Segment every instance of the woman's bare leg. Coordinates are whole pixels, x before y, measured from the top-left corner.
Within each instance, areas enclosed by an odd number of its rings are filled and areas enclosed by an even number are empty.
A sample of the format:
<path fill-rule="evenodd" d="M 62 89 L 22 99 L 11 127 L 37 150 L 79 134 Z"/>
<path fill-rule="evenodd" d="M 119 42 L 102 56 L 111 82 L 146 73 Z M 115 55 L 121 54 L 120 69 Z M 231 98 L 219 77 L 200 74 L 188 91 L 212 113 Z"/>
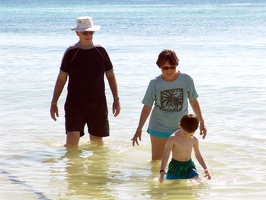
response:
<path fill-rule="evenodd" d="M 153 161 L 156 160 L 161 160 L 164 152 L 166 143 L 168 138 L 161 138 L 151 135 L 150 134 L 151 144 L 152 159 Z"/>

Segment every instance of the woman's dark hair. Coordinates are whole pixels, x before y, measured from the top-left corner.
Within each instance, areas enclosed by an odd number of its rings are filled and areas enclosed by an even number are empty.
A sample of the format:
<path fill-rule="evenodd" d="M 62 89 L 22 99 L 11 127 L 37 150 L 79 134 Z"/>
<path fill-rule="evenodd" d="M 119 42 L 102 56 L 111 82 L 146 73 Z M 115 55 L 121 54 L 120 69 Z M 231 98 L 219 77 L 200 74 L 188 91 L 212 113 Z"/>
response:
<path fill-rule="evenodd" d="M 177 67 L 179 60 L 176 54 L 173 50 L 168 50 L 167 49 L 163 50 L 158 56 L 158 59 L 157 59 L 156 63 L 159 68 L 167 61 L 170 61 L 168 62 L 172 65 L 176 65 Z"/>

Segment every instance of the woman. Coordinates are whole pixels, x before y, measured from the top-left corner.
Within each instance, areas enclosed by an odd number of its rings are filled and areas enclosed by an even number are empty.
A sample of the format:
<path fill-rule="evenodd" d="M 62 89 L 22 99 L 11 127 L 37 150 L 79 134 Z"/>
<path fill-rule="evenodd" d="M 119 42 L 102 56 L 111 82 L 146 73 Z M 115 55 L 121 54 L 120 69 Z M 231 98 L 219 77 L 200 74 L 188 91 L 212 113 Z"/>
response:
<path fill-rule="evenodd" d="M 152 160 L 161 160 L 165 147 L 166 142 L 170 135 L 178 129 L 178 124 L 183 116 L 188 113 L 188 101 L 200 122 L 200 134 L 203 135 L 203 140 L 206 136 L 207 132 L 202 115 L 199 103 L 197 99 L 198 95 L 194 85 L 193 79 L 188 75 L 176 70 L 179 61 L 175 52 L 171 50 L 163 50 L 159 55 L 156 64 L 161 70 L 161 75 L 150 81 L 148 88 L 142 102 L 144 105 L 140 117 L 138 126 L 134 136 L 132 139 L 132 145 L 139 145 L 138 140 L 141 141 L 142 128 L 151 112 L 152 111 L 147 132 L 150 134 L 152 155 Z M 152 110 L 153 104 L 155 105 Z"/>

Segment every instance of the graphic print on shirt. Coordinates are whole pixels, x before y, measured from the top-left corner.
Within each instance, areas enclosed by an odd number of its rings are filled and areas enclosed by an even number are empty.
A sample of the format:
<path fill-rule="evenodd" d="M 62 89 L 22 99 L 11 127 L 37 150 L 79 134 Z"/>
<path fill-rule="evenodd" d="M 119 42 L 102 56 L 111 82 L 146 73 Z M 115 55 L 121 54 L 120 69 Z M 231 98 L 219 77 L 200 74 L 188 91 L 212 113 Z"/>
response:
<path fill-rule="evenodd" d="M 178 112 L 182 110 L 183 104 L 183 89 L 181 88 L 175 88 L 177 89 L 173 89 L 165 90 L 161 91 L 161 110 L 166 111 Z"/>

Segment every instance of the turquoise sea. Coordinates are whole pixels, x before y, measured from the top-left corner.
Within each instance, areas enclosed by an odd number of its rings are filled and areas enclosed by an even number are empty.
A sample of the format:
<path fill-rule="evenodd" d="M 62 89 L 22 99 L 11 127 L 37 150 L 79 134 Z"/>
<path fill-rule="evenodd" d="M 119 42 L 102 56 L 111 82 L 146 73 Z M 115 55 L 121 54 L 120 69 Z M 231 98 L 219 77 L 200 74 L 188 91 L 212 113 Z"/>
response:
<path fill-rule="evenodd" d="M 193 200 L 234 199 L 238 200 L 265 199 L 266 193 L 266 114 L 266 86 L 265 82 L 266 72 L 266 2 L 262 0 L 164 0 L 130 0 L 126 1 L 110 0 L 82 0 L 76 1 L 54 0 L 0 0 L 0 165 L 0 200 L 7 200 L 75 200 L 96 199 L 117 200 L 132 199 L 143 200 L 172 199 Z M 151 162 L 150 143 L 149 136 L 144 132 L 140 146 L 132 148 L 131 139 L 137 126 L 142 106 L 141 102 L 149 81 L 161 72 L 155 64 L 159 52 L 167 48 L 175 50 L 180 60 L 179 70 L 192 76 L 199 94 L 199 100 L 208 131 L 206 139 L 199 138 L 201 151 L 212 175 L 212 180 L 208 181 L 202 175 L 202 181 L 197 183 L 190 180 L 176 181 L 167 181 L 162 184 L 158 182 L 160 162 Z M 75 25 L 78 16 L 92 16 L 96 25 L 101 25 L 101 30 L 94 35 L 94 42 L 102 44 L 108 51 L 114 66 L 117 78 L 122 107 L 121 114 L 115 118 L 111 112 L 112 96 L 106 83 L 106 94 L 108 99 L 111 136 L 105 139 L 102 147 L 90 143 L 88 134 L 81 139 L 79 149 L 71 151 L 65 150 L 64 117 L 63 107 L 66 94 L 65 89 L 59 101 L 59 119 L 55 123 L 50 117 L 49 109 L 55 82 L 63 53 L 67 47 L 77 42 L 77 36 L 69 28 Z M 199 164 L 195 161 L 199 174 L 204 173 Z"/>

